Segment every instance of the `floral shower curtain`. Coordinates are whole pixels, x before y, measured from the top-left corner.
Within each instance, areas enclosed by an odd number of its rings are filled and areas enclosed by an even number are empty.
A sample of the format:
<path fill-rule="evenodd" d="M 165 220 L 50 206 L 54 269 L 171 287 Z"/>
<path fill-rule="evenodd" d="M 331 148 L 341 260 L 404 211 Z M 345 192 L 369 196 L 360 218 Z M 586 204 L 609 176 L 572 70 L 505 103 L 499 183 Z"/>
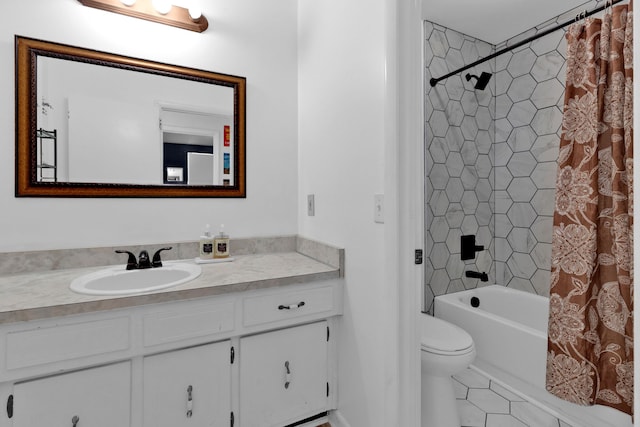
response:
<path fill-rule="evenodd" d="M 546 388 L 549 392 L 563 399 L 582 405 L 602 404 L 632 414 L 633 408 L 633 194 L 632 184 L 633 166 L 632 91 L 633 80 L 632 55 L 632 4 L 616 6 L 601 19 L 588 19 L 570 26 L 567 33 L 568 48 L 565 104 L 558 164 L 552 247 L 552 259 Z"/>

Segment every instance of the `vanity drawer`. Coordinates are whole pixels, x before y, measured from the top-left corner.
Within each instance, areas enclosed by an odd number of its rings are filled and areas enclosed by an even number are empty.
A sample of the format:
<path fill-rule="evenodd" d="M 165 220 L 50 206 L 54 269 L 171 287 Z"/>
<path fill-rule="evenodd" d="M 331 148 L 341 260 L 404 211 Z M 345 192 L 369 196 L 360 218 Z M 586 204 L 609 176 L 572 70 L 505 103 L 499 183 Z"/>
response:
<path fill-rule="evenodd" d="M 297 318 L 310 315 L 332 312 L 335 308 L 334 301 L 334 288 L 330 286 L 303 290 L 283 292 L 275 294 L 245 298 L 243 305 L 243 318 L 244 326 L 251 326 L 259 324 Z"/>
<path fill-rule="evenodd" d="M 130 346 L 130 320 L 128 316 L 109 319 L 39 327 L 27 330 L 9 332 L 6 336 L 6 369 L 11 370 L 42 365 L 50 363 L 106 354 L 112 352 L 128 350 Z"/>
<path fill-rule="evenodd" d="M 144 340 L 145 347 L 218 334 L 232 331 L 234 327 L 235 302 L 230 300 L 222 303 L 187 304 L 178 309 L 153 313 L 145 315 L 143 320 Z"/>

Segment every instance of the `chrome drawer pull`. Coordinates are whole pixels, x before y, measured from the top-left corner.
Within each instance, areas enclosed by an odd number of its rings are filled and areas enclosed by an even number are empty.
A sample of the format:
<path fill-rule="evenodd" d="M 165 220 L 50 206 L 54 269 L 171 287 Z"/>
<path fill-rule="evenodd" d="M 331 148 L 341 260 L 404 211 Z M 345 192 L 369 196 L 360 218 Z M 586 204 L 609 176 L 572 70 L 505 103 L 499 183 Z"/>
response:
<path fill-rule="evenodd" d="M 295 309 L 300 308 L 306 304 L 304 303 L 306 302 L 302 301 L 297 304 L 285 305 L 279 305 L 278 308 L 280 310 L 291 310 Z"/>

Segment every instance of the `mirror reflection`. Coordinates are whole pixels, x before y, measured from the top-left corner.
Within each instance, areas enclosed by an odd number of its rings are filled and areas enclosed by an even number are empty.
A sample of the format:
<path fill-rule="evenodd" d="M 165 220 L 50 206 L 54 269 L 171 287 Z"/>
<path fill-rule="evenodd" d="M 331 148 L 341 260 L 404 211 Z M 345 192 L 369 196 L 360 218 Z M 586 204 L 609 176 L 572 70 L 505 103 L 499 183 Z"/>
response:
<path fill-rule="evenodd" d="M 147 196 L 244 197 L 244 79 L 240 78 L 162 64 L 17 37 L 18 77 L 18 110 L 31 116 L 26 124 L 18 118 L 17 165 L 17 195 L 57 195 L 55 190 L 63 190 L 65 196 Z"/>
<path fill-rule="evenodd" d="M 231 184 L 231 168 L 223 175 L 222 160 L 231 153 L 231 135 L 233 131 L 233 88 L 171 78 L 126 70 L 47 57 L 39 57 L 37 65 L 37 99 L 40 104 L 37 127 L 48 133 L 55 132 L 57 153 L 52 153 L 54 144 L 42 144 L 42 166 L 37 179 L 60 182 L 111 183 L 158 185 L 165 184 L 216 185 Z M 182 167 L 185 171 L 184 180 L 166 180 L 163 173 L 167 167 Z M 195 153 L 200 159 L 189 168 L 186 161 Z M 205 160 L 200 153 L 208 153 Z"/>

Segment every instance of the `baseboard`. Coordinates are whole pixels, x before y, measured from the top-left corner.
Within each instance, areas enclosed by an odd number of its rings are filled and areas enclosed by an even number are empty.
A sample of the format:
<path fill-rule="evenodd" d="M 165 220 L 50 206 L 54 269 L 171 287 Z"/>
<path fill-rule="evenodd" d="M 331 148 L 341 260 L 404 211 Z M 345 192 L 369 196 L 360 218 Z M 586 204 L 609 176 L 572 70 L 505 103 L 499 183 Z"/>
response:
<path fill-rule="evenodd" d="M 341 414 L 338 410 L 334 410 L 329 413 L 329 420 L 332 427 L 350 427 L 350 425 L 347 421 Z"/>

